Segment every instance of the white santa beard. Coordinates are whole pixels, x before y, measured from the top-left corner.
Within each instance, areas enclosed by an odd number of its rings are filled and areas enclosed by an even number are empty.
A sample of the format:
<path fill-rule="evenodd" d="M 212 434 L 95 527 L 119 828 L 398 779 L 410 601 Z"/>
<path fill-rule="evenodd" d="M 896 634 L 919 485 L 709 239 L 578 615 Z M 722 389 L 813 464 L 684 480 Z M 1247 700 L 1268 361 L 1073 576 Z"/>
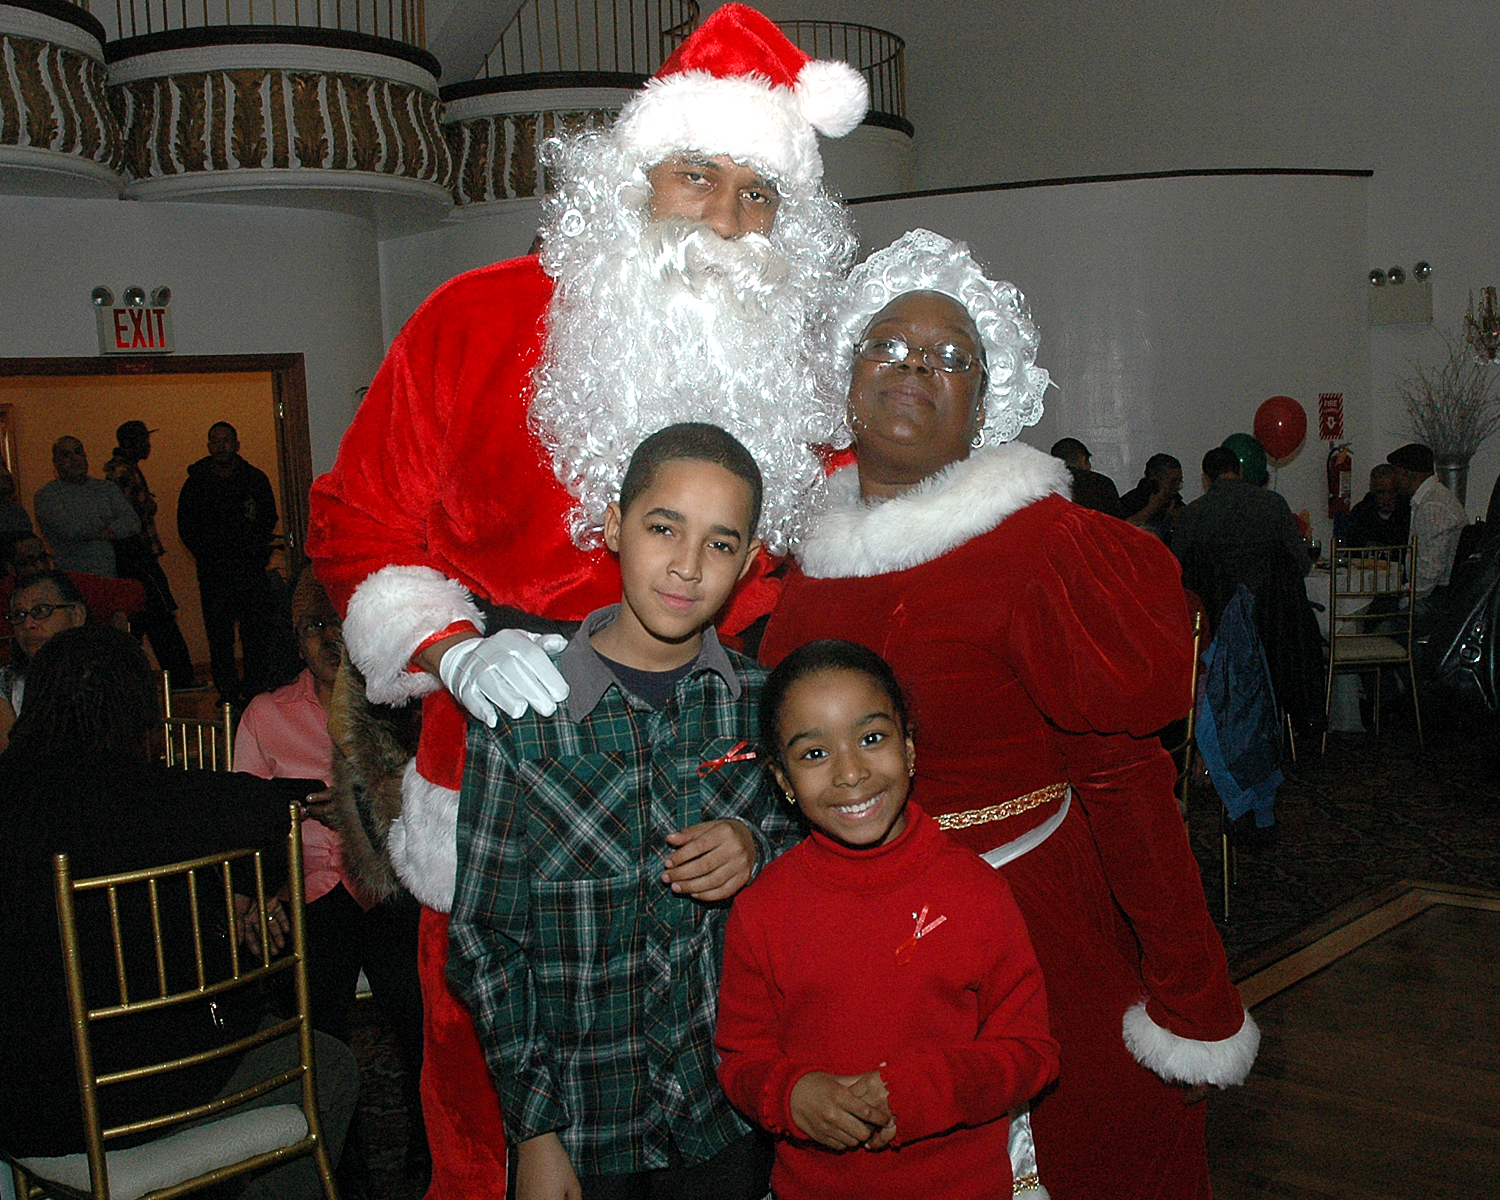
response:
<path fill-rule="evenodd" d="M 622 240 L 558 283 L 530 416 L 533 428 L 552 456 L 557 477 L 580 502 L 570 517 L 570 533 L 580 546 L 597 545 L 606 506 L 616 498 L 630 455 L 645 436 L 674 422 L 698 420 L 717 424 L 739 437 L 760 464 L 766 488 L 761 534 L 774 553 L 786 549 L 809 494 L 822 483 L 821 467 L 808 446 L 829 437 L 827 422 L 815 399 L 806 346 L 807 315 L 823 281 L 801 286 L 786 259 L 760 236 L 727 242 L 703 226 L 667 220 L 653 224 L 638 238 Z"/>

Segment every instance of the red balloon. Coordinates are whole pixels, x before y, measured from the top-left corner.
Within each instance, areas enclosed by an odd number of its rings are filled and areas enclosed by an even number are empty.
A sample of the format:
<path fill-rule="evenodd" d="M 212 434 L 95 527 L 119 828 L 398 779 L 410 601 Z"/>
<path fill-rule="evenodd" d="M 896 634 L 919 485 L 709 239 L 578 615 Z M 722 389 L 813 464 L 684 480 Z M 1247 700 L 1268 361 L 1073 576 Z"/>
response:
<path fill-rule="evenodd" d="M 1253 428 L 1255 437 L 1261 442 L 1270 457 L 1276 460 L 1284 460 L 1294 453 L 1303 442 L 1307 428 L 1307 417 L 1303 406 L 1291 396 L 1278 395 L 1266 399 L 1257 410 Z"/>

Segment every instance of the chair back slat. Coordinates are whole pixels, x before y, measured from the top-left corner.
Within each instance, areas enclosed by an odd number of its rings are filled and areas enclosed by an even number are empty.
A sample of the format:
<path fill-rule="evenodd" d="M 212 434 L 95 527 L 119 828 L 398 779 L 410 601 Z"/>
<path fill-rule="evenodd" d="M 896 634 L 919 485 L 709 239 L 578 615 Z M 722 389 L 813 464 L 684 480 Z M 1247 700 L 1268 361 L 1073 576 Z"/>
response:
<path fill-rule="evenodd" d="M 160 899 L 157 887 L 157 880 L 154 878 L 147 881 L 148 896 L 151 914 L 153 948 L 156 962 L 159 996 L 165 996 L 168 990 L 165 958 L 161 925 Z"/>

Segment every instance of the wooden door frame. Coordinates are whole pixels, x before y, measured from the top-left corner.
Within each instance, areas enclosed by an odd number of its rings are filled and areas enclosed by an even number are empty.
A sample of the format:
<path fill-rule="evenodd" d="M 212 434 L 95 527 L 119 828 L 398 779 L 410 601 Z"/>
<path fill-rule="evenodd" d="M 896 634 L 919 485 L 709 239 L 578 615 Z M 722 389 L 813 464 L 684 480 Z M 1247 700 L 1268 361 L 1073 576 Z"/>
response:
<path fill-rule="evenodd" d="M 304 550 L 308 524 L 308 504 L 312 475 L 304 354 L 298 353 L 277 354 L 211 355 L 127 355 L 88 357 L 0 358 L 0 377 L 52 377 L 170 375 L 234 373 L 269 374 L 271 378 L 280 488 L 283 505 L 282 524 L 286 540 L 286 557 L 290 578 L 295 580 L 306 559 Z"/>

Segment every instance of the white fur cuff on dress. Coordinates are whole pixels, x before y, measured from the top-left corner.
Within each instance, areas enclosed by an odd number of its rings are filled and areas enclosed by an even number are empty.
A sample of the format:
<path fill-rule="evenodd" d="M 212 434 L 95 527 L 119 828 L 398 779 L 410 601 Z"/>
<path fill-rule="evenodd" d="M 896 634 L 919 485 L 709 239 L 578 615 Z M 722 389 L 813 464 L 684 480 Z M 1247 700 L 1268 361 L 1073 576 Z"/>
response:
<path fill-rule="evenodd" d="M 397 876 L 417 900 L 426 907 L 445 913 L 451 911 L 456 881 L 456 835 L 459 792 L 430 782 L 419 774 L 414 761 L 408 763 L 403 777 L 401 817 L 391 824 L 388 835 L 390 857 Z"/>
<path fill-rule="evenodd" d="M 1260 1030 L 1247 1011 L 1239 1031 L 1231 1037 L 1216 1042 L 1183 1038 L 1157 1025 L 1149 1016 L 1143 1001 L 1126 1011 L 1123 1020 L 1123 1035 L 1127 1047 L 1136 1060 L 1166 1081 L 1191 1085 L 1209 1083 L 1222 1088 L 1242 1083 L 1252 1067 L 1260 1042 Z"/>
<path fill-rule="evenodd" d="M 380 704 L 398 704 L 440 689 L 441 684 L 431 673 L 408 671 L 411 656 L 424 639 L 458 621 L 469 620 L 482 632 L 484 620 L 466 587 L 433 568 L 421 566 L 389 566 L 372 573 L 353 591 L 343 625 L 344 639 L 353 662 L 365 677 L 367 699 Z"/>

